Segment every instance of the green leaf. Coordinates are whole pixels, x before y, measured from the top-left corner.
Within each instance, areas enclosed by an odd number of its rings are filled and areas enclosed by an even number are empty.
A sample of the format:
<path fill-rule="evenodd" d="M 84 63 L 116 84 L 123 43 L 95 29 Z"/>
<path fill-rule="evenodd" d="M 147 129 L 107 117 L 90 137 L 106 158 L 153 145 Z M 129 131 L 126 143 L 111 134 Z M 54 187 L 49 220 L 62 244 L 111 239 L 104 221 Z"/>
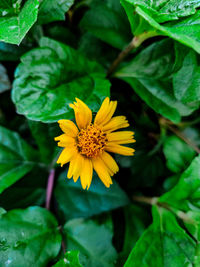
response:
<path fill-rule="evenodd" d="M 33 169 L 34 167 L 39 165 L 38 160 L 38 156 L 36 152 L 26 143 L 20 137 L 16 132 L 12 132 L 0 126 L 0 194 L 7 188 Z"/>
<path fill-rule="evenodd" d="M 116 48 L 121 49 L 129 43 L 132 37 L 130 34 L 130 29 L 129 24 L 124 13 L 119 0 L 96 0 L 92 2 L 90 10 L 86 12 L 81 22 L 81 26 L 85 29 L 93 34 L 97 37 Z"/>
<path fill-rule="evenodd" d="M 105 187 L 97 176 L 98 175 L 93 175 L 92 185 L 88 191 L 82 189 L 80 181 L 75 182 L 67 179 L 67 173 L 63 172 L 60 177 L 56 186 L 55 193 L 57 202 L 58 202 L 61 213 L 64 216 L 65 220 L 81 217 L 90 217 L 94 215 L 109 211 L 128 204 L 129 202 L 128 198 L 125 193 L 118 185 L 114 180 L 112 185 L 109 189 Z"/>
<path fill-rule="evenodd" d="M 61 236 L 58 229 L 58 224 L 56 220 L 52 214 L 45 209 L 38 207 L 30 207 L 30 208 L 23 210 L 22 209 L 12 210 L 2 215 L 0 221 L 0 252 L 1 250 L 0 265 L 3 267 L 9 266 L 13 267 L 20 266 L 31 266 L 38 267 L 47 266 L 48 262 L 56 257 L 59 252 L 61 245 Z"/>
<path fill-rule="evenodd" d="M 166 203 L 173 207 L 186 212 L 192 210 L 196 210 L 200 208 L 200 156 L 197 156 L 192 162 L 190 166 L 185 170 L 181 176 L 179 181 L 173 189 L 162 196 L 160 197 L 159 201 L 162 202 Z"/>
<path fill-rule="evenodd" d="M 4 17 L 5 16 L 11 16 L 15 14 L 19 13 L 21 5 L 22 0 L 6 0 L 8 1 L 2 0 L 0 4 L 0 16 Z"/>
<path fill-rule="evenodd" d="M 178 0 L 180 1 L 174 0 L 165 0 L 159 1 L 139 0 L 121 0 L 122 3 L 126 4 L 130 3 L 131 5 L 135 7 L 139 6 L 139 7 L 147 9 L 150 15 L 159 22 L 161 23 L 173 20 L 177 20 L 182 17 L 188 16 L 196 13 L 198 7 L 200 7 L 200 2 L 199 0 L 195 1 L 191 0 Z"/>
<path fill-rule="evenodd" d="M 185 170 L 191 162 L 194 157 L 196 153 L 191 147 L 179 138 L 175 136 L 171 136 L 166 138 L 165 141 L 163 145 L 163 151 L 165 155 L 167 162 L 167 167 L 173 172 L 178 173 Z"/>
<path fill-rule="evenodd" d="M 138 35 L 142 34 L 142 33 L 146 32 L 146 33 L 151 31 L 155 29 L 154 28 L 150 26 L 148 22 L 146 21 L 140 16 L 135 12 L 135 8 L 134 3 L 133 1 L 125 0 L 120 0 L 121 3 L 123 7 L 124 8 L 127 15 L 128 19 L 130 23 L 131 28 L 133 35 L 137 36 Z"/>
<path fill-rule="evenodd" d="M 187 105 L 182 103 L 175 98 L 173 94 L 171 75 L 173 71 L 175 57 L 173 51 L 174 49 L 172 40 L 166 39 L 161 41 L 154 43 L 140 52 L 139 54 L 123 67 L 116 72 L 114 76 L 122 79 L 129 83 L 137 94 L 152 108 L 158 113 L 159 113 L 170 120 L 176 123 L 180 121 L 181 116 L 186 116 L 190 114 L 199 107 L 199 103 L 188 103 Z"/>
<path fill-rule="evenodd" d="M 33 25 L 37 19 L 38 10 L 39 4 L 39 0 L 28 0 L 21 9 L 21 12 L 19 9 L 19 5 L 18 8 L 16 3 L 20 1 L 11 1 L 7 2 L 6 0 L 2 0 L 0 6 L 0 14 L 1 12 L 0 21 L 1 26 L 0 29 L 0 40 L 6 42 L 13 44 L 17 44 L 19 45 L 22 40 Z M 11 10 L 13 14 L 8 13 L 8 9 Z M 6 6 L 9 8 L 4 10 L 5 4 L 6 1 Z M 7 13 L 7 16 L 3 15 Z M 17 7 L 13 9 L 13 7 Z"/>
<path fill-rule="evenodd" d="M 194 238 L 199 242 L 200 238 L 200 214 L 199 210 L 197 211 L 189 211 L 186 213 L 184 213 L 185 218 L 184 223 L 187 229 Z M 200 259 L 198 259 L 199 261 L 199 265 L 200 263 Z M 198 266 L 197 264 L 196 266 Z"/>
<path fill-rule="evenodd" d="M 196 254 L 199 247 L 193 240 L 178 224 L 174 215 L 168 211 L 161 208 L 153 207 L 153 223 L 144 233 L 133 249 L 124 267 L 156 267 L 193 266 L 198 266 L 194 264 L 200 259 Z"/>
<path fill-rule="evenodd" d="M 137 0 L 121 0 L 129 18 L 131 25 L 134 34 L 138 35 L 146 31 L 152 31 L 152 29 L 156 30 L 158 35 L 165 35 L 170 37 L 192 48 L 200 54 L 200 28 L 199 26 L 200 22 L 199 17 L 200 11 L 196 9 L 200 6 L 200 1 L 193 1 L 191 0 L 187 1 L 183 0 L 181 1 L 171 0 L 161 1 L 157 3 L 157 1 L 151 2 L 153 1 Z M 129 11 L 126 10 L 130 9 Z"/>
<path fill-rule="evenodd" d="M 79 251 L 67 251 L 65 254 L 64 258 L 58 262 L 54 265 L 52 266 L 55 267 L 82 267 L 82 266 L 79 261 Z"/>
<path fill-rule="evenodd" d="M 178 70 L 178 72 L 174 74 L 173 80 L 173 84 L 175 97 L 185 103 L 196 101 L 200 101 L 200 84 L 199 86 L 200 80 L 200 68 L 198 65 L 198 59 L 196 54 L 194 51 L 190 50 L 185 56 L 182 67 Z"/>
<path fill-rule="evenodd" d="M 69 103 L 72 103 L 76 97 L 78 97 L 89 105 L 93 111 L 97 111 L 100 106 L 102 100 L 109 95 L 109 91 L 110 85 L 109 81 L 105 79 L 105 73 L 101 66 L 96 63 L 97 62 L 90 61 L 81 54 L 70 47 L 47 38 L 42 38 L 40 44 L 41 48 L 34 49 L 26 54 L 21 59 L 22 63 L 18 67 L 15 74 L 15 80 L 13 85 L 12 98 L 17 107 L 17 111 L 19 114 L 23 114 L 30 119 L 33 120 L 45 122 L 54 122 L 60 119 L 70 119 L 73 115 L 72 109 L 69 107 Z"/>
<path fill-rule="evenodd" d="M 136 11 L 136 12 L 146 20 L 153 27 L 157 30 L 158 34 L 168 36 L 179 42 L 192 48 L 197 52 L 200 53 L 200 33 L 199 26 L 200 22 L 199 17 L 200 11 L 198 11 L 193 15 L 189 17 L 187 17 L 176 22 L 171 22 L 167 23 L 162 26 L 155 20 L 151 17 L 149 15 L 147 11 L 137 6 Z"/>
<path fill-rule="evenodd" d="M 127 257 L 136 243 L 147 227 L 151 221 L 150 215 L 148 213 L 146 209 L 135 205 L 130 205 L 124 209 L 125 215 L 125 220 L 126 224 L 125 231 L 125 236 L 123 248 L 123 255 Z"/>
<path fill-rule="evenodd" d="M 174 174 L 176 175 L 171 176 L 166 179 L 165 180 L 163 184 L 163 189 L 164 187 L 165 192 L 170 190 L 176 185 L 179 180 L 180 176 L 180 172 L 179 174 Z"/>
<path fill-rule="evenodd" d="M 62 1 L 58 0 L 43 0 L 40 5 L 38 19 L 38 23 L 40 24 L 44 24 L 49 23 L 55 21 L 60 21 L 65 20 L 65 13 L 67 12 L 74 2 L 74 0 L 66 0 Z"/>
<path fill-rule="evenodd" d="M 112 233 L 110 228 L 106 228 L 105 225 L 99 225 L 95 223 L 95 222 L 91 220 L 85 221 L 81 219 L 75 219 L 67 222 L 64 227 L 64 231 L 66 235 L 67 239 L 67 250 L 80 250 L 80 260 L 83 266 L 92 267 L 113 267 L 117 255 L 115 250 L 112 244 Z"/>
<path fill-rule="evenodd" d="M 36 206 L 43 205 L 45 201 L 46 192 L 46 188 L 48 175 L 47 171 L 40 168 L 33 168 L 30 173 L 26 174 L 26 175 L 11 186 L 9 187 L 0 194 L 0 199 L 1 207 L 2 207 L 7 210 L 19 208 L 26 208 L 30 206 Z"/>
<path fill-rule="evenodd" d="M 8 77 L 7 72 L 4 66 L 0 64 L 0 93 L 4 92 L 5 91 L 10 89 L 11 87 L 11 85 Z"/>
<path fill-rule="evenodd" d="M 123 67 L 116 71 L 115 76 L 118 77 L 136 78 L 140 79 L 145 78 L 149 78 L 149 79 L 153 77 L 154 80 L 158 80 L 162 78 L 165 79 L 171 74 L 173 70 L 174 60 L 174 45 L 173 41 L 169 39 L 165 39 L 154 43 L 144 49 L 139 53 L 130 61 Z"/>

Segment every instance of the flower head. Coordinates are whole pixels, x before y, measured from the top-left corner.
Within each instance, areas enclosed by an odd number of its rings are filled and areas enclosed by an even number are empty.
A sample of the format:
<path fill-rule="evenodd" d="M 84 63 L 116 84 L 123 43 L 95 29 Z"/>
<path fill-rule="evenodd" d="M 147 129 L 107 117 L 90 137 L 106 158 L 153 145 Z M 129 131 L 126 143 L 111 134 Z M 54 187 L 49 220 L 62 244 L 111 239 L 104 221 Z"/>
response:
<path fill-rule="evenodd" d="M 69 106 L 75 111 L 75 118 L 77 126 L 71 120 L 59 120 L 58 123 L 64 134 L 61 135 L 55 138 L 59 146 L 64 148 L 57 161 L 62 166 L 70 161 L 67 177 L 70 179 L 72 176 L 75 183 L 80 176 L 83 189 L 90 187 L 94 169 L 99 177 L 106 187 L 110 187 L 112 183 L 111 175 L 112 176 L 120 169 L 113 158 L 108 152 L 129 156 L 133 155 L 134 149 L 121 145 L 135 142 L 132 131 L 115 131 L 121 128 L 125 128 L 129 126 L 125 116 L 120 116 L 112 117 L 117 107 L 117 101 L 110 101 L 108 97 L 106 97 L 102 104 L 92 123 L 92 112 L 86 104 L 76 97 L 76 102 L 75 102 Z"/>

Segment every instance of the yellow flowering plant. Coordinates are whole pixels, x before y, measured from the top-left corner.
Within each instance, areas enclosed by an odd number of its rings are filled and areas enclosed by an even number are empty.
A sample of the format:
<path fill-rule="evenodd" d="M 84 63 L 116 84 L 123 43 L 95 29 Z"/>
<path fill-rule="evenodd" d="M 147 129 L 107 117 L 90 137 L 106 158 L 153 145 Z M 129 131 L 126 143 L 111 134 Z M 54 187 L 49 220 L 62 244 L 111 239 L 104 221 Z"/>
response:
<path fill-rule="evenodd" d="M 183 267 L 200 267 L 200 120 L 199 116 L 200 96 L 200 0 L 0 0 L 0 267 Z"/>
<path fill-rule="evenodd" d="M 92 110 L 83 102 L 79 99 L 77 97 L 75 102 L 69 106 L 74 109 L 75 117 L 77 127 L 71 120 L 59 120 L 58 123 L 64 134 L 61 135 L 55 138 L 59 146 L 64 148 L 57 161 L 62 166 L 70 161 L 67 177 L 70 179 L 72 176 L 75 183 L 80 176 L 80 178 L 83 189 L 90 187 L 94 169 L 105 186 L 109 188 L 112 183 L 111 176 L 118 172 L 119 168 L 116 162 L 108 152 L 115 153 L 127 156 L 132 156 L 134 152 L 134 149 L 121 145 L 124 144 L 134 143 L 136 141 L 133 137 L 134 133 L 131 131 L 115 131 L 123 128 L 127 128 L 129 124 L 125 116 L 113 116 L 117 106 L 117 101 L 112 101 L 107 97 L 103 102 L 92 123 Z"/>

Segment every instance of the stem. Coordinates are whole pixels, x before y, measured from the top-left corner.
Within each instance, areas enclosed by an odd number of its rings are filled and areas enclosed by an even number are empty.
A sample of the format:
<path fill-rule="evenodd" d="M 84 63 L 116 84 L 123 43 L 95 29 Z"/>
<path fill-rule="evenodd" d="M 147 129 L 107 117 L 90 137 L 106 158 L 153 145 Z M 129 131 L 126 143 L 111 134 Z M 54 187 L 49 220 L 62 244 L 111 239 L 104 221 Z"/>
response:
<path fill-rule="evenodd" d="M 152 31 L 153 32 L 145 32 L 139 35 L 140 36 L 135 36 L 124 50 L 122 50 L 118 56 L 112 63 L 109 68 L 107 72 L 107 77 L 110 77 L 113 72 L 115 71 L 118 66 L 127 56 L 133 49 L 139 47 L 145 40 L 149 38 L 157 35 L 157 33 Z"/>
<path fill-rule="evenodd" d="M 63 254 L 65 254 L 66 250 L 66 246 L 64 240 L 62 238 L 61 247 L 62 245 Z"/>
<path fill-rule="evenodd" d="M 166 128 L 167 130 L 167 128 L 171 131 L 177 136 L 181 139 L 192 148 L 199 154 L 200 154 L 200 149 L 189 139 L 181 132 L 177 129 L 172 126 L 173 124 L 172 122 L 168 120 L 163 117 L 162 116 L 159 120 L 159 125 L 160 123 L 161 128 Z"/>
<path fill-rule="evenodd" d="M 170 125 L 167 125 L 168 128 L 181 139 L 186 143 L 192 148 L 199 154 L 200 154 L 200 149 L 190 140 L 186 137 L 181 132 Z"/>
<path fill-rule="evenodd" d="M 151 205 L 156 205 L 158 200 L 158 199 L 157 197 L 153 197 L 139 196 L 133 196 L 132 199 L 137 202 L 145 203 Z"/>
<path fill-rule="evenodd" d="M 161 207 L 171 212 L 179 218 L 188 223 L 194 224 L 194 221 L 190 218 L 187 215 L 187 214 L 179 210 L 177 211 L 171 207 L 166 203 L 164 203 L 158 202 L 158 198 L 156 197 L 137 196 L 136 196 L 133 196 L 132 199 L 137 202 L 142 203 L 148 204 L 153 206 L 154 205 Z"/>
<path fill-rule="evenodd" d="M 55 169 L 51 169 L 49 174 L 47 186 L 46 199 L 46 206 L 45 204 L 46 209 L 50 210 L 51 197 L 52 197 L 53 188 L 55 176 Z"/>
<path fill-rule="evenodd" d="M 59 228 L 60 233 L 62 237 L 62 240 L 61 245 L 63 253 L 65 256 L 66 249 L 66 245 L 64 239 L 63 227 L 60 225 Z"/>

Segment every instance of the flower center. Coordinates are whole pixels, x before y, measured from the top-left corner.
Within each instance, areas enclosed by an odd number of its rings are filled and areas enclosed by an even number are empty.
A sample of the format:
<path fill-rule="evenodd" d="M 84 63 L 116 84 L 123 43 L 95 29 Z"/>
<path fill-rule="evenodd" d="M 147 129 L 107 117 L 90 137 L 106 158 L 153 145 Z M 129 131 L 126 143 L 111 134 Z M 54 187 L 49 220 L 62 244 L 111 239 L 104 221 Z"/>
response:
<path fill-rule="evenodd" d="M 97 126 L 94 126 L 93 124 L 89 124 L 86 129 L 82 129 L 79 133 L 77 137 L 77 146 L 80 153 L 85 156 L 90 158 L 95 157 L 97 157 L 103 151 L 106 144 L 108 140 L 105 133 Z"/>

